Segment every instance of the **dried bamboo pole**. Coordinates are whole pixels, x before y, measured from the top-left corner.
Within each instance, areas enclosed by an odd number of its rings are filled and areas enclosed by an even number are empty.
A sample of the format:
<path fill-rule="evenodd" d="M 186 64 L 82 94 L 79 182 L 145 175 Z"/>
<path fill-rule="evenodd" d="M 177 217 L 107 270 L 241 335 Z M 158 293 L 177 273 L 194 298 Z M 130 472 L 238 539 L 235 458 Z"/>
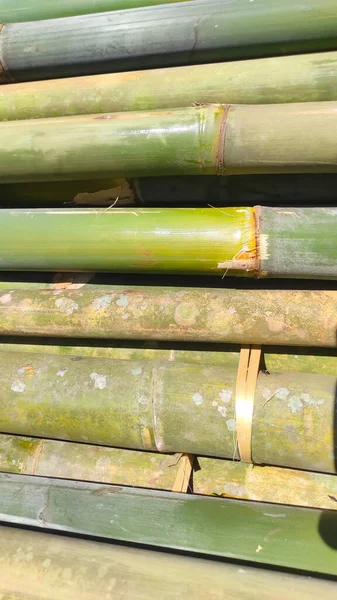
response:
<path fill-rule="evenodd" d="M 283 289 L 270 290 L 258 289 L 224 289 L 152 287 L 102 286 L 89 286 L 75 290 L 41 290 L 31 289 L 3 290 L 0 297 L 0 335 L 81 338 L 87 338 L 226 343 L 291 346 L 326 347 L 336 348 L 337 312 L 337 294 L 333 291 L 316 290 L 290 291 Z"/>
<path fill-rule="evenodd" d="M 7 475 L 0 475 L 1 490 L 0 509 L 2 521 L 48 529 L 123 541 L 224 557 L 315 572 L 333 576 L 337 575 L 336 548 L 337 512 L 241 501 L 126 488 L 88 483 Z"/>
<path fill-rule="evenodd" d="M 236 456 L 236 430 L 235 409 L 236 369 L 163 361 L 116 360 L 65 356 L 2 352 L 0 368 L 0 431 L 16 435 L 35 436 L 127 448 L 232 458 Z M 254 407 L 252 438 L 252 455 L 255 462 L 335 474 L 334 428 L 336 376 L 295 373 L 268 373 L 262 371 L 258 375 Z"/>
<path fill-rule="evenodd" d="M 337 122 L 337 102 L 310 103 L 263 105 L 207 105 L 161 111 L 105 114 L 5 122 L 0 123 L 2 146 L 0 169 L 0 183 L 8 183 L 101 178 L 179 175 L 216 175 L 323 172 L 337 173 L 334 132 Z M 310 138 L 306 134 L 310 127 Z"/>
<path fill-rule="evenodd" d="M 38 81 L 2 86 L 0 90 L 0 120 L 33 119 L 71 115 L 174 108 L 196 104 L 222 103 L 229 104 L 276 104 L 286 102 L 332 101 L 337 99 L 335 82 L 337 70 L 337 51 L 328 52 L 220 63 L 206 64 L 122 73 L 113 73 L 80 77 Z M 43 4 L 52 8 L 56 4 Z"/>
<path fill-rule="evenodd" d="M 34 210 L 4 209 L 0 211 L 0 269 L 5 270 L 22 270 L 107 271 L 120 273 L 141 272 L 217 275 L 223 277 L 227 275 L 243 276 L 337 279 L 336 247 L 337 241 L 337 207 L 278 208 L 256 206 L 258 207 L 186 209 L 163 208 L 115 209 L 99 211 L 95 209 L 38 209 Z"/>
<path fill-rule="evenodd" d="M 205 63 L 277 55 L 336 50 L 337 10 L 334 0 L 296 0 L 264 0 L 250 4 L 244 0 L 208 0 L 195 2 L 185 2 L 125 11 L 85 15 L 55 20 L 3 24 L 0 36 L 0 51 L 3 70 L 2 81 L 24 81 L 164 66 Z"/>
<path fill-rule="evenodd" d="M 145 593 L 147 600 L 169 600 L 173 597 L 179 600 L 196 597 L 200 600 L 219 600 L 224 597 L 236 596 L 239 590 L 240 596 L 256 600 L 269 600 L 271 589 L 274 600 L 283 600 L 284 596 L 291 600 L 313 600 L 319 596 L 327 600 L 335 600 L 335 583 L 331 581 L 244 565 L 242 569 L 236 565 L 187 556 L 128 547 L 124 545 L 103 544 L 98 542 L 3 526 L 0 529 L 0 593 L 12 600 L 45 600 L 73 600 L 74 596 L 86 600 L 97 600 L 97 597 L 108 598 L 113 594 L 114 600 L 124 600 L 126 595 L 136 600 L 143 600 Z"/>

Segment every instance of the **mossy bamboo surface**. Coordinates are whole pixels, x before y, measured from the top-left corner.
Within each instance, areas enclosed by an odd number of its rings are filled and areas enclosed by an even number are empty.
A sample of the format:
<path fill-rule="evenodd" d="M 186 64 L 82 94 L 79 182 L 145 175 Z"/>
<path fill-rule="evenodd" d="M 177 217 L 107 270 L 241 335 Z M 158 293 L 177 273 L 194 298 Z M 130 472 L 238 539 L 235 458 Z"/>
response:
<path fill-rule="evenodd" d="M 225 499 L 157 491 L 150 491 L 89 483 L 71 482 L 17 475 L 1 474 L 0 479 L 1 486 L 0 511 L 2 522 L 73 533 L 192 552 L 283 567 L 287 567 L 329 575 L 337 575 L 336 547 L 337 517 L 336 512 Z"/>
<path fill-rule="evenodd" d="M 187 0 L 79 0 L 55 0 L 51 3 L 43 0 L 0 0 L 0 18 L 2 23 L 12 23 L 43 20 L 57 18 L 69 17 L 79 15 L 97 13 L 116 10 L 121 10 L 133 8 L 140 8 L 146 6 L 154 6 L 160 4 L 169 4 L 175 2 L 181 2 Z"/>
<path fill-rule="evenodd" d="M 0 88 L 0 120 L 32 119 L 95 113 L 164 109 L 186 106 L 196 103 L 203 104 L 212 103 L 239 104 L 274 104 L 286 102 L 330 101 L 337 100 L 337 95 L 335 83 L 337 71 L 337 51 L 322 53 L 268 58 L 234 62 L 196 65 L 192 66 L 108 74 L 82 77 L 38 81 L 7 85 Z M 49 2 L 47 6 L 53 7 Z"/>
<path fill-rule="evenodd" d="M 120 360 L 7 352 L 1 352 L 0 430 L 5 433 L 60 439 L 134 449 L 165 452 L 178 452 L 232 458 L 236 455 L 235 388 L 237 369 L 216 366 L 145 360 Z M 268 373 L 262 371 L 258 376 L 253 420 L 252 453 L 254 462 L 324 472 L 335 473 L 334 430 L 336 376 L 295 373 Z"/>
<path fill-rule="evenodd" d="M 188 208 L 129 208 L 100 211 L 92 208 L 70 209 L 0 210 L 0 269 L 5 270 L 20 270 L 107 271 L 120 273 L 141 272 L 244 276 L 337 279 L 336 247 L 337 243 L 337 207 L 282 208 L 258 207 Z"/>
<path fill-rule="evenodd" d="M 140 452 L 129 450 L 51 440 L 0 434 L 0 471 L 21 474 L 53 477 L 77 480 L 92 481 L 150 488 L 171 490 L 179 467 L 179 463 L 175 464 L 171 455 L 166 455 L 150 452 Z M 330 493 L 335 493 L 332 487 Z"/>
<path fill-rule="evenodd" d="M 149 112 L 145 111 L 14 121 L 0 123 L 1 146 L 0 183 L 14 183 L 34 181 L 75 180 L 108 177 L 136 177 L 174 175 L 216 175 L 323 172 L 337 173 L 337 164 L 334 133 L 337 125 L 337 102 L 310 102 L 294 104 L 250 105 L 208 105 Z"/>
<path fill-rule="evenodd" d="M 193 344 L 189 344 L 186 349 L 182 349 L 178 346 L 168 348 L 167 344 L 155 343 L 151 348 L 148 341 L 138 347 L 131 342 L 112 346 L 100 345 L 98 340 L 93 340 L 91 346 L 76 345 L 65 345 L 65 340 L 56 340 L 61 345 L 52 345 L 53 338 L 48 345 L 41 344 L 41 339 L 34 343 L 24 343 L 23 338 L 16 338 L 15 344 L 12 340 L 0 344 L 0 352 L 20 352 L 63 355 L 80 357 L 107 358 L 126 360 L 166 360 L 172 362 L 179 362 L 237 368 L 239 363 L 239 355 L 240 347 L 229 347 L 214 343 L 211 348 L 198 345 L 197 350 Z M 321 350 L 317 348 L 274 348 L 266 346 L 263 350 L 263 359 L 266 369 L 270 372 L 285 372 L 308 373 L 327 375 L 335 375 L 337 371 L 337 350 Z M 91 341 L 87 340 L 81 344 Z"/>
<path fill-rule="evenodd" d="M 226 598 L 236 598 L 239 593 L 241 600 L 282 600 L 286 597 L 290 600 L 315 600 L 320 596 L 327 600 L 335 600 L 335 583 L 331 581 L 243 565 L 238 565 L 206 559 L 154 551 L 122 545 L 104 544 L 98 542 L 3 526 L 0 530 L 0 591 L 7 600 L 72 600 L 76 597 L 85 600 L 96 600 L 100 598 L 123 600 L 127 597 L 136 600 L 156 600 L 160 598 L 164 600 L 194 598 L 201 600 L 222 600 Z"/>
<path fill-rule="evenodd" d="M 336 348 L 337 314 L 337 292 L 327 290 L 294 290 L 236 289 L 178 288 L 147 286 L 130 287 L 124 286 L 101 285 L 96 287 L 89 286 L 75 290 L 42 290 L 30 289 L 4 290 L 0 297 L 0 335 L 81 338 L 122 339 L 137 340 L 234 343 L 241 344 L 262 344 L 290 346 L 329 347 Z"/>
<path fill-rule="evenodd" d="M 252 465 L 227 460 L 198 457 L 198 468 L 193 475 L 193 492 L 199 494 L 208 494 L 241 499 L 326 509 L 337 510 L 337 476 L 275 467 Z"/>
<path fill-rule="evenodd" d="M 208 0 L 204 2 L 187 2 L 129 10 L 86 15 L 55 20 L 3 24 L 0 36 L 0 50 L 4 81 L 24 81 L 127 70 L 200 63 L 336 49 L 337 21 L 337 10 L 335 0 L 285 0 L 281 3 L 276 0 L 264 0 L 260 2 L 249 3 L 245 0 Z"/>
<path fill-rule="evenodd" d="M 0 434 L 0 471 L 25 475 L 32 475 L 148 488 L 172 490 L 180 463 L 176 464 L 171 455 L 111 448 L 45 439 L 31 438 Z M 337 477 L 333 475 L 273 467 L 250 465 L 227 460 L 198 457 L 189 487 L 189 492 L 292 505 L 337 510 Z"/>
<path fill-rule="evenodd" d="M 153 177 L 130 180 L 122 179 L 99 179 L 75 181 L 38 182 L 11 184 L 0 184 L 0 207 L 5 208 L 25 207 L 34 208 L 67 206 L 90 206 L 115 207 L 141 205 L 158 207 L 171 206 L 181 207 L 210 205 L 215 207 L 262 204 L 278 206 L 321 205 L 334 203 L 337 184 L 337 174 L 324 174 L 324 186 L 320 174 L 306 173 L 307 174 L 241 175 L 225 177 L 205 176 Z"/>

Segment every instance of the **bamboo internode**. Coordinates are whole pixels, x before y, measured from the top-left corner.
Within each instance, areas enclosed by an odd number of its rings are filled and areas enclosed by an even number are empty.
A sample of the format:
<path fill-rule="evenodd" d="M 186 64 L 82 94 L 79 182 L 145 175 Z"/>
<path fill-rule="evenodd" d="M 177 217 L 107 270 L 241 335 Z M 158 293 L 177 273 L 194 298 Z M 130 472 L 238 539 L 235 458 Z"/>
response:
<path fill-rule="evenodd" d="M 217 275 L 223 277 L 227 275 L 263 277 L 279 277 L 337 279 L 336 247 L 337 241 L 337 209 L 333 207 L 302 208 L 259 207 L 184 209 L 166 208 L 113 208 L 101 211 L 94 209 L 73 209 L 0 210 L 0 269 L 5 270 L 19 270 L 110 271 L 120 273 L 140 272 Z M 41 246 L 45 250 L 41 256 Z"/>
<path fill-rule="evenodd" d="M 12 84 L 0 87 L 0 120 L 30 119 L 96 113 L 162 109 L 209 103 L 238 104 L 276 104 L 286 102 L 330 101 L 337 100 L 337 93 L 335 84 L 337 72 L 337 51 L 330 52 L 219 63 L 195 65 L 183 67 L 156 69 L 122 73 L 38 81 L 18 84 Z"/>
<path fill-rule="evenodd" d="M 230 175 L 245 174 L 337 172 L 337 161 L 335 149 L 335 133 L 337 125 L 337 102 L 266 105 L 208 105 L 161 111 L 105 114 L 5 122 L 0 122 L 0 134 L 2 142 L 0 173 L 0 183 L 123 177 L 134 177 L 176 175 Z"/>
<path fill-rule="evenodd" d="M 226 0 L 193 1 L 130 10 L 126 10 L 24 23 L 4 23 L 0 35 L 0 49 L 3 81 L 24 81 L 157 67 L 211 62 L 268 56 L 311 52 L 336 49 L 337 21 L 337 8 L 334 0 L 282 0 L 266 0 L 250 3 L 245 0 L 230 1 Z"/>
<path fill-rule="evenodd" d="M 0 331 L 1 335 L 114 339 L 213 342 L 319 347 L 336 347 L 337 315 L 337 295 L 336 291 L 302 290 L 293 290 L 178 288 L 147 286 L 102 286 L 93 287 L 89 286 L 78 289 L 20 289 L 12 290 L 4 289 L 0 296 Z"/>

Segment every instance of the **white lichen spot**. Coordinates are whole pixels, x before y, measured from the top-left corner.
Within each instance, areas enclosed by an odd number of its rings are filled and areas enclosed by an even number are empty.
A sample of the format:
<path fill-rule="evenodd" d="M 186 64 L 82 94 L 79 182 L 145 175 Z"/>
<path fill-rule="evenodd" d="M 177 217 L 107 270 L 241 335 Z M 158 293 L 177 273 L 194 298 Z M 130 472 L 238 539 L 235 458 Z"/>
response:
<path fill-rule="evenodd" d="M 44 560 L 42 564 L 42 567 L 46 568 L 50 567 L 51 563 L 51 560 L 48 558 Z"/>
<path fill-rule="evenodd" d="M 110 305 L 112 300 L 112 296 L 110 295 L 104 295 L 104 296 L 94 299 L 92 303 L 92 307 L 97 310 L 102 309 L 108 308 Z"/>
<path fill-rule="evenodd" d="M 91 379 L 94 383 L 95 388 L 103 390 L 101 389 L 104 389 L 106 387 L 107 381 L 105 376 L 97 373 L 95 372 L 91 373 L 90 376 Z"/>
<path fill-rule="evenodd" d="M 193 402 L 198 406 L 202 404 L 203 402 L 203 398 L 201 394 L 199 393 L 195 393 L 192 397 Z"/>
<path fill-rule="evenodd" d="M 135 376 L 137 376 L 141 374 L 142 374 L 143 370 L 141 367 L 137 367 L 133 369 L 132 369 L 131 373 Z"/>
<path fill-rule="evenodd" d="M 143 395 L 138 399 L 138 403 L 143 405 L 147 405 L 149 401 L 147 397 Z"/>
<path fill-rule="evenodd" d="M 227 408 L 224 406 L 218 406 L 218 411 L 221 415 L 221 416 L 225 418 L 227 415 Z"/>
<path fill-rule="evenodd" d="M 228 403 L 231 401 L 233 393 L 232 390 L 227 390 L 223 389 L 219 394 L 220 399 L 224 402 L 227 403 Z"/>
<path fill-rule="evenodd" d="M 226 421 L 227 429 L 231 432 L 235 432 L 236 430 L 236 421 L 234 419 L 230 419 Z"/>
<path fill-rule="evenodd" d="M 307 406 L 313 406 L 317 407 L 323 404 L 324 402 L 324 400 L 322 399 L 318 399 L 313 397 L 312 398 L 310 394 L 306 393 L 301 393 L 300 396 L 300 400 L 306 403 Z"/>
<path fill-rule="evenodd" d="M 239 568 L 238 571 L 238 573 L 242 574 L 246 573 L 246 570 L 241 568 Z"/>
<path fill-rule="evenodd" d="M 63 370 L 61 370 L 57 371 L 57 376 L 62 377 L 64 377 L 67 372 L 67 369 Z"/>
<path fill-rule="evenodd" d="M 288 405 L 292 413 L 296 413 L 300 411 L 303 407 L 303 404 L 299 396 L 297 395 L 293 395 L 289 400 Z"/>
<path fill-rule="evenodd" d="M 126 313 L 125 312 L 122 316 L 122 317 L 123 320 L 127 320 L 129 317 L 130 316 Z"/>
<path fill-rule="evenodd" d="M 300 357 L 298 355 L 294 355 L 294 358 L 297 359 Z"/>
<path fill-rule="evenodd" d="M 8 293 L 1 296 L 0 297 L 0 304 L 4 305 L 7 304 L 11 303 L 12 299 L 11 293 Z"/>
<path fill-rule="evenodd" d="M 228 310 L 228 313 L 232 314 L 236 314 L 237 312 L 237 311 L 234 307 L 230 307 Z"/>
<path fill-rule="evenodd" d="M 284 400 L 288 397 L 290 393 L 289 389 L 285 388 L 278 388 L 275 392 L 275 397 L 277 397 L 279 399 Z"/>
<path fill-rule="evenodd" d="M 218 406 L 218 402 L 216 401 L 212 401 L 212 405 L 213 407 L 217 407 Z"/>
<path fill-rule="evenodd" d="M 265 388 L 262 393 L 262 397 L 266 400 L 270 400 L 268 399 L 271 398 L 272 394 L 270 389 L 266 388 Z"/>
<path fill-rule="evenodd" d="M 24 367 L 19 368 L 17 369 L 17 373 L 19 376 L 24 375 L 25 375 L 26 371 Z"/>
<path fill-rule="evenodd" d="M 17 381 L 13 383 L 11 387 L 11 390 L 15 392 L 20 393 L 24 392 L 25 388 L 26 387 L 24 383 L 20 381 Z"/>
<path fill-rule="evenodd" d="M 55 299 L 55 305 L 61 312 L 65 314 L 70 315 L 76 310 L 79 308 L 78 304 L 73 300 L 70 298 L 62 297 Z"/>
<path fill-rule="evenodd" d="M 117 299 L 116 304 L 119 306 L 123 308 L 126 308 L 128 306 L 129 302 L 128 296 L 122 295 Z"/>
<path fill-rule="evenodd" d="M 256 553 L 258 553 L 264 548 L 262 546 L 258 545 L 256 549 Z"/>

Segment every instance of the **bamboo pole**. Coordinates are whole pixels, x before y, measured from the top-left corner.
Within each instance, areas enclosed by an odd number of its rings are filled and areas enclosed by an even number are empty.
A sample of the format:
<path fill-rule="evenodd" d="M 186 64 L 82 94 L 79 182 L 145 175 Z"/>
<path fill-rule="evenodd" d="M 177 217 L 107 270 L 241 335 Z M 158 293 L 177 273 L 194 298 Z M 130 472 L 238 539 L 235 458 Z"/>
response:
<path fill-rule="evenodd" d="M 169 4 L 175 2 L 188 1 L 186 0 L 82 0 L 78 1 L 74 0 L 57 0 L 52 3 L 41 0 L 1 0 L 0 5 L 1 22 L 6 23 L 12 23 L 43 20 L 48 19 L 68 17 L 79 15 L 134 8 L 138 8 L 146 6 L 154 6 L 158 4 Z"/>
<path fill-rule="evenodd" d="M 0 208 L 27 207 L 32 208 L 51 207 L 94 206 L 111 207 L 132 206 L 163 207 L 167 206 L 178 207 L 194 207 L 211 205 L 217 207 L 262 204 L 278 206 L 321 205 L 334 203 L 337 184 L 337 173 L 324 174 L 324 186 L 320 174 L 314 173 L 293 174 L 251 175 L 222 177 L 214 176 L 146 177 L 132 180 L 120 179 L 99 179 L 75 181 L 41 182 L 10 184 L 0 184 Z"/>
<path fill-rule="evenodd" d="M 198 464 L 200 468 L 193 473 L 193 489 L 194 493 L 282 504 L 337 510 L 337 476 L 275 467 L 252 465 L 227 460 L 198 457 Z"/>
<path fill-rule="evenodd" d="M 41 339 L 36 343 L 26 343 L 24 338 L 17 338 L 14 344 L 11 339 L 0 344 L 0 352 L 19 352 L 63 355 L 79 357 L 108 358 L 126 360 L 164 360 L 172 362 L 182 362 L 192 364 L 219 366 L 238 369 L 240 347 L 216 344 L 206 346 L 198 344 L 196 350 L 195 345 L 190 343 L 182 349 L 171 343 L 169 349 L 165 343 L 154 343 L 154 347 L 149 347 L 149 342 L 145 342 L 136 348 L 135 342 L 120 342 L 118 346 L 110 346 L 99 345 L 99 340 L 92 340 L 92 345 L 65 345 L 66 340 L 62 339 L 54 341 L 52 337 L 48 345 L 41 344 Z M 296 347 L 290 348 L 274 348 L 266 345 L 263 350 L 263 358 L 266 369 L 271 373 L 283 372 L 308 373 L 335 376 L 337 369 L 337 350 L 330 350 L 325 349 Z M 90 338 L 83 343 L 90 344 Z M 57 341 L 61 345 L 54 345 Z"/>
<path fill-rule="evenodd" d="M 82 338 L 199 342 L 208 342 L 292 346 L 327 347 L 336 348 L 337 314 L 337 296 L 335 291 L 309 290 L 225 289 L 115 286 L 103 285 L 94 288 L 90 286 L 75 290 L 42 290 L 30 289 L 4 290 L 0 297 L 0 335 Z"/>
<path fill-rule="evenodd" d="M 336 279 L 337 209 L 333 207 L 278 208 L 258 207 L 185 209 L 167 208 L 113 209 L 100 211 L 96 209 L 50 209 L 16 210 L 6 209 L 0 210 L 0 269 L 5 270 L 21 270 L 106 271 L 118 273 L 157 273 L 198 274 L 220 276 L 312 278 L 319 279 Z"/>
<path fill-rule="evenodd" d="M 1 489 L 0 510 L 2 522 L 73 533 L 192 552 L 291 568 L 336 576 L 337 572 L 336 547 L 337 513 L 333 511 L 326 511 L 269 504 L 196 496 L 159 491 L 150 491 L 87 483 L 73 482 L 5 474 L 0 476 Z"/>
<path fill-rule="evenodd" d="M 164 109 L 191 105 L 195 103 L 204 104 L 220 103 L 231 104 L 274 104 L 286 102 L 330 101 L 337 100 L 337 95 L 335 83 L 337 68 L 337 51 L 221 63 L 206 64 L 122 73 L 38 81 L 2 86 L 0 90 L 0 120 L 10 120 L 53 117 L 95 113 Z M 53 8 L 55 3 L 43 5 Z"/>
<path fill-rule="evenodd" d="M 227 458 L 236 457 L 235 385 L 237 369 L 194 364 L 144 360 L 118 360 L 64 356 L 2 352 L 0 371 L 0 431 L 15 435 L 34 436 L 142 450 L 165 452 L 179 452 Z M 268 373 L 261 371 L 258 375 L 254 406 L 252 440 L 253 462 L 330 473 L 336 473 L 334 446 L 334 428 L 336 376 L 295 373 Z"/>
<path fill-rule="evenodd" d="M 172 456 L 155 453 L 136 451 L 45 439 L 31 438 L 0 434 L 0 471 L 2 472 L 86 481 L 169 490 L 173 490 L 177 473 L 181 468 L 181 459 L 176 465 Z M 192 480 L 189 483 L 190 491 L 198 494 L 211 495 L 324 509 L 337 510 L 337 476 L 275 467 L 252 465 L 227 460 L 198 457 Z"/>
<path fill-rule="evenodd" d="M 149 7 L 133 10 L 79 16 L 56 20 L 4 24 L 0 36 L 0 50 L 4 81 L 23 81 L 144 68 L 213 62 L 268 56 L 322 51 L 336 48 L 337 20 L 337 10 L 335 0 L 285 0 L 281 3 L 276 0 L 265 0 L 249 4 L 244 0 L 231 1 L 209 0 Z"/>
<path fill-rule="evenodd" d="M 266 105 L 208 105 L 161 111 L 91 115 L 50 119 L 1 122 L 2 158 L 0 165 L 0 183 L 16 183 L 28 181 L 42 181 L 88 179 L 106 177 L 133 177 L 175 175 L 216 175 L 321 172 L 337 172 L 334 132 L 337 124 L 337 103 L 333 102 Z M 306 134 L 310 127 L 310 137 Z"/>
<path fill-rule="evenodd" d="M 15 600 L 66 600 L 77 598 L 84 600 L 94 600 L 112 597 L 116 600 L 123 600 L 127 597 L 136 600 L 156 600 L 160 598 L 164 600 L 194 598 L 201 600 L 217 600 L 238 596 L 255 600 L 270 600 L 272 592 L 273 600 L 313 600 L 319 596 L 327 600 L 335 600 L 335 582 L 327 580 L 259 568 L 252 566 L 233 564 L 196 557 L 148 550 L 122 545 L 104 544 L 86 539 L 79 539 L 28 530 L 1 526 L 0 531 L 1 562 L 0 567 L 0 590 L 4 598 Z"/>
<path fill-rule="evenodd" d="M 172 456 L 149 452 L 143 452 L 68 442 L 0 434 L 0 471 L 28 475 L 45 476 L 78 480 L 160 489 L 172 490 L 178 470 L 178 465 L 172 464 Z"/>

